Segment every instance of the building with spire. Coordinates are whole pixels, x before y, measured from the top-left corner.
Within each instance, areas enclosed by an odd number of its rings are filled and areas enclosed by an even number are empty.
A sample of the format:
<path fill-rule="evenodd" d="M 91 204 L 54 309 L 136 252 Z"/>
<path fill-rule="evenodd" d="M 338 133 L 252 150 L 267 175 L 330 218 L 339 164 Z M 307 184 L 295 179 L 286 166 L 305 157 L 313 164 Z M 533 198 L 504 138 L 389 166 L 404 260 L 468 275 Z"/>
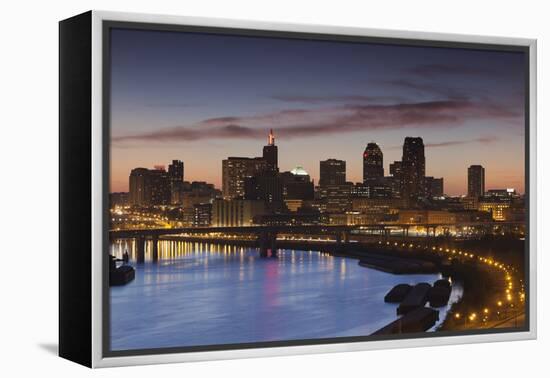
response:
<path fill-rule="evenodd" d="M 268 144 L 263 147 L 263 158 L 266 163 L 268 171 L 275 172 L 279 172 L 278 165 L 278 149 L 275 143 L 275 137 L 272 129 L 271 128 L 268 137 Z"/>
<path fill-rule="evenodd" d="M 225 199 L 235 199 L 262 200 L 266 202 L 270 208 L 275 209 L 280 208 L 283 201 L 283 188 L 281 180 L 279 176 L 278 159 L 278 150 L 275 144 L 275 138 L 272 128 L 268 135 L 268 143 L 263 148 L 263 152 L 262 157 L 230 157 L 222 161 L 222 185 L 223 195 Z"/>

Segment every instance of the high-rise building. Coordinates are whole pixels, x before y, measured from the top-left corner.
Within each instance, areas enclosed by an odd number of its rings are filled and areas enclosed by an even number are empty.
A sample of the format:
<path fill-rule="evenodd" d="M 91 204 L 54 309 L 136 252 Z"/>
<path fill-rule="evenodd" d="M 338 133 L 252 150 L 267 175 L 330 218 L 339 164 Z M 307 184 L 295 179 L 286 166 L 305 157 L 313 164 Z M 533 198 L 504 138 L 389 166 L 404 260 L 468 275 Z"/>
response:
<path fill-rule="evenodd" d="M 129 184 L 130 192 L 129 196 L 131 205 L 145 206 L 156 205 L 164 205 L 170 203 L 170 185 L 167 172 L 163 169 L 155 169 L 151 170 L 144 168 L 136 168 L 131 171 L 129 179 Z"/>
<path fill-rule="evenodd" d="M 322 202 L 323 200 L 323 207 L 322 211 L 328 213 L 344 213 L 351 209 L 351 198 L 352 200 L 351 192 L 354 185 L 351 183 L 343 183 L 345 184 L 333 185 L 328 185 L 320 186 L 319 197 Z"/>
<path fill-rule="evenodd" d="M 179 160 L 173 160 L 171 164 L 169 164 L 168 169 L 168 175 L 171 182 L 180 182 L 184 181 L 184 165 L 183 161 Z"/>
<path fill-rule="evenodd" d="M 267 165 L 265 160 L 262 158 L 234 157 L 230 157 L 222 161 L 222 190 L 224 198 L 227 199 L 243 198 L 245 193 L 245 182 L 246 178 L 253 177 L 266 170 Z"/>
<path fill-rule="evenodd" d="M 395 161 L 389 165 L 389 170 L 390 176 L 385 177 L 385 183 L 391 188 L 392 192 L 392 196 L 395 198 L 401 198 L 402 184 L 402 161 Z"/>
<path fill-rule="evenodd" d="M 171 164 L 169 164 L 168 169 L 168 175 L 170 183 L 170 197 L 171 195 L 170 204 L 177 204 L 181 203 L 181 195 L 183 188 L 182 189 L 184 178 L 184 163 L 179 160 L 173 160 Z"/>
<path fill-rule="evenodd" d="M 183 182 L 180 200 L 179 204 L 183 206 L 183 208 L 193 208 L 194 205 L 206 203 L 211 203 L 215 199 L 221 197 L 221 192 L 215 188 L 213 184 L 208 183 L 200 181 L 194 181 L 190 183 L 188 182 Z"/>
<path fill-rule="evenodd" d="M 389 171 L 390 169 L 390 175 L 394 176 L 395 177 L 400 177 L 402 173 L 402 162 L 400 161 L 394 161 L 394 162 L 390 164 Z"/>
<path fill-rule="evenodd" d="M 300 166 L 299 166 L 288 172 L 283 172 L 280 174 L 283 184 L 283 194 L 285 200 L 313 200 L 314 196 L 314 185 L 308 173 Z"/>
<path fill-rule="evenodd" d="M 430 177 L 425 177 L 425 181 L 426 189 L 425 189 L 427 197 L 440 197 L 444 195 L 444 182 L 443 178 L 436 178 L 429 176 Z"/>
<path fill-rule="evenodd" d="M 342 160 L 333 159 L 329 159 L 324 161 L 320 161 L 320 175 L 319 184 L 320 186 L 333 185 L 342 185 L 346 183 L 346 162 Z"/>
<path fill-rule="evenodd" d="M 275 138 L 272 129 L 268 136 L 268 144 L 263 149 L 263 153 L 262 157 L 256 157 L 252 158 L 246 157 L 230 157 L 222 161 L 222 184 L 223 198 L 230 199 L 244 198 L 245 194 L 245 182 L 250 178 L 262 175 L 269 176 L 275 176 L 278 172 L 278 149 L 275 143 Z"/>
<path fill-rule="evenodd" d="M 268 138 L 268 144 L 263 147 L 263 158 L 266 162 L 266 167 L 268 171 L 274 172 L 278 172 L 278 149 L 275 143 L 275 137 L 271 128 Z"/>
<path fill-rule="evenodd" d="M 154 169 L 149 171 L 150 178 L 151 194 L 151 199 L 150 203 L 153 205 L 166 205 L 170 203 L 171 196 L 170 187 L 170 183 L 167 171 L 164 169 Z"/>
<path fill-rule="evenodd" d="M 131 171 L 129 178 L 129 203 L 132 205 L 146 205 L 150 197 L 150 193 L 148 193 L 148 169 L 144 168 L 136 168 Z"/>
<path fill-rule="evenodd" d="M 408 200 L 413 200 L 426 195 L 425 190 L 425 161 L 424 146 L 422 138 L 418 137 L 406 137 L 403 146 L 403 154 L 401 164 L 401 177 L 402 197 Z"/>
<path fill-rule="evenodd" d="M 386 178 L 381 178 L 379 180 L 367 183 L 357 183 L 356 185 L 352 186 L 350 195 L 354 198 L 390 198 L 394 197 L 391 185 L 388 184 Z"/>
<path fill-rule="evenodd" d="M 384 177 L 383 159 L 383 155 L 381 150 L 376 143 L 368 143 L 364 151 L 363 156 L 363 182 L 366 184 L 375 181 L 377 181 Z"/>
<path fill-rule="evenodd" d="M 471 165 L 468 169 L 468 197 L 474 198 L 478 198 L 484 195 L 485 191 L 485 169 L 480 165 Z"/>
<path fill-rule="evenodd" d="M 273 211 L 278 211 L 282 209 L 283 203 L 283 183 L 279 175 L 270 171 L 268 171 L 245 179 L 245 190 L 244 199 L 249 200 L 260 200 L 264 201 L 269 209 Z"/>

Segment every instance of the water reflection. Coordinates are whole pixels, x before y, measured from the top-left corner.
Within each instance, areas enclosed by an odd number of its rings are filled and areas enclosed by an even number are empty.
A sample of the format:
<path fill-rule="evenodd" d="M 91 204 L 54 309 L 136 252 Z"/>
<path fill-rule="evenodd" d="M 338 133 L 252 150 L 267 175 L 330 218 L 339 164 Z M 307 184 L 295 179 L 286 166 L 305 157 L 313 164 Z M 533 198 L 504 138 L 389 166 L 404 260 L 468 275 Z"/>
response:
<path fill-rule="evenodd" d="M 132 264 L 136 267 L 136 280 L 125 286 L 111 288 L 111 341 L 113 350 L 221 344 L 368 335 L 396 318 L 396 306 L 383 303 L 385 292 L 398 283 L 434 282 L 440 275 L 392 275 L 358 266 L 356 261 L 313 251 L 279 250 L 279 257 L 275 259 L 260 258 L 257 249 L 207 243 L 166 240 L 159 241 L 159 262 L 152 263 L 152 243 L 147 241 L 145 252 L 146 264 L 136 264 L 136 246 L 134 240 L 118 240 L 111 244 L 111 253 L 120 258 L 128 250 Z M 455 285 L 451 298 L 451 303 L 460 297 L 462 290 Z M 442 320 L 447 308 L 443 308 L 441 315 Z"/>

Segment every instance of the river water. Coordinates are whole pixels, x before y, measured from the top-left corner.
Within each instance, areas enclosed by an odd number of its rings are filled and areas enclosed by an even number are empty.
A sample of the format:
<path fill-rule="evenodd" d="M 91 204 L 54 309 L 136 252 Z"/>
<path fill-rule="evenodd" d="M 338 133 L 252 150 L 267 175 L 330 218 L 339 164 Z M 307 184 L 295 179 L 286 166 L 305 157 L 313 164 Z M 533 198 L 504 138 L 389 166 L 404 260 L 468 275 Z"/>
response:
<path fill-rule="evenodd" d="M 159 242 L 159 262 L 150 262 L 150 244 L 146 249 L 146 263 L 135 264 L 135 246 L 131 241 L 117 240 L 111 246 L 111 253 L 120 258 L 126 249 L 131 254 L 130 264 L 136 268 L 136 279 L 123 287 L 110 287 L 111 347 L 112 351 L 123 350 L 194 346 L 354 336 L 366 336 L 396 319 L 396 305 L 384 303 L 383 297 L 395 284 L 406 283 L 433 282 L 441 277 L 437 274 L 395 275 L 358 266 L 357 260 L 333 256 L 315 251 L 279 250 L 278 258 L 260 258 L 257 249 L 188 242 L 164 241 Z M 462 296 L 462 288 L 454 283 L 449 306 L 440 309 L 440 322 L 444 319 L 450 305 Z"/>

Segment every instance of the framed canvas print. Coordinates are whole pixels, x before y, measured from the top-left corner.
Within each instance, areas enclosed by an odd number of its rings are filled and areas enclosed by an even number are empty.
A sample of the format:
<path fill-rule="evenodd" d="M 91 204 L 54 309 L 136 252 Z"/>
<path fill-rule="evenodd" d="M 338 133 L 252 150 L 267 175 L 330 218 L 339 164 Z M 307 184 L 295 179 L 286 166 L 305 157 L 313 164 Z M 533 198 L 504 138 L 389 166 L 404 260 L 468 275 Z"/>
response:
<path fill-rule="evenodd" d="M 93 367 L 449 344 L 527 339 L 536 337 L 536 182 L 535 139 L 536 45 L 535 40 L 179 17 L 91 11 L 60 22 L 60 356 Z"/>

